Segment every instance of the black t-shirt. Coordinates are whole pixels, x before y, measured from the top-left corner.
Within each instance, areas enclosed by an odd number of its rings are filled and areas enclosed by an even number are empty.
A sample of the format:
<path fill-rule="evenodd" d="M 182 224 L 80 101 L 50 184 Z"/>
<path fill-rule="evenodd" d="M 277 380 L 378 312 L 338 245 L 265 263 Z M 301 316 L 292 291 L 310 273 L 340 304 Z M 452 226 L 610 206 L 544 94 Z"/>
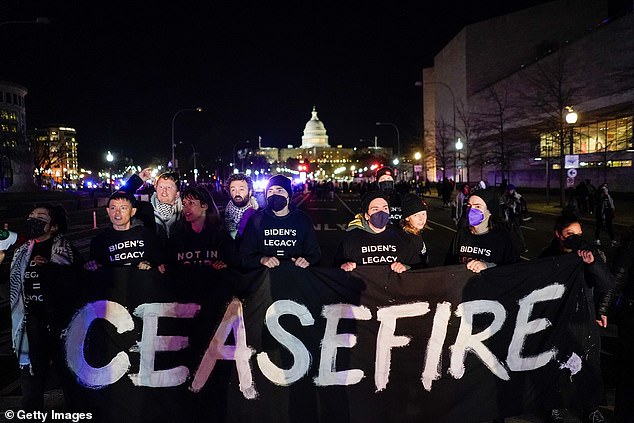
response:
<path fill-rule="evenodd" d="M 111 267 L 128 266 L 135 266 L 143 261 L 147 261 L 153 266 L 164 263 L 163 245 L 156 233 L 143 226 L 134 226 L 127 230 L 123 231 L 117 231 L 112 228 L 108 228 L 102 233 L 93 238 L 90 245 L 90 260 L 94 260 L 103 266 Z"/>
<path fill-rule="evenodd" d="M 312 265 L 316 264 L 321 259 L 321 252 L 310 216 L 300 210 L 292 208 L 286 216 L 279 217 L 275 215 L 268 209 L 261 209 L 249 218 L 240 242 L 239 250 L 243 266 L 247 268 L 256 268 L 261 266 L 260 261 L 261 257 L 276 257 L 281 260 L 302 257 Z"/>
<path fill-rule="evenodd" d="M 53 243 L 53 238 L 40 242 L 35 242 L 32 251 L 24 276 L 24 287 L 25 301 L 28 308 L 29 312 L 43 312 L 46 306 L 48 285 L 51 283 L 50 278 L 47 278 L 42 265 L 36 265 L 34 258 L 40 255 L 50 262 Z"/>
<path fill-rule="evenodd" d="M 406 231 L 401 228 L 401 236 L 403 237 L 405 245 L 405 252 L 403 253 L 401 262 L 404 264 L 410 265 L 412 269 L 426 268 L 429 263 L 429 259 L 425 242 L 420 234 L 414 234 Z"/>
<path fill-rule="evenodd" d="M 509 233 L 502 227 L 498 226 L 484 234 L 472 234 L 469 227 L 459 229 L 455 236 L 445 264 L 451 264 L 466 263 L 472 260 L 478 260 L 499 265 L 517 262 L 520 260 L 519 252 Z"/>
<path fill-rule="evenodd" d="M 240 264 L 237 258 L 237 253 L 234 248 L 234 242 L 227 231 L 223 230 L 213 230 L 206 227 L 199 234 L 192 230 L 190 225 L 186 224 L 182 230 L 174 234 L 172 238 L 168 241 L 168 261 L 171 265 L 188 266 L 211 267 L 213 263 L 219 260 L 230 266 L 236 266 Z"/>
<path fill-rule="evenodd" d="M 404 239 L 397 230 L 388 225 L 384 231 L 379 233 L 372 233 L 360 228 L 347 231 L 336 252 L 332 263 L 337 266 L 347 262 L 354 262 L 358 265 L 389 265 L 395 262 L 402 262 L 406 247 Z"/>

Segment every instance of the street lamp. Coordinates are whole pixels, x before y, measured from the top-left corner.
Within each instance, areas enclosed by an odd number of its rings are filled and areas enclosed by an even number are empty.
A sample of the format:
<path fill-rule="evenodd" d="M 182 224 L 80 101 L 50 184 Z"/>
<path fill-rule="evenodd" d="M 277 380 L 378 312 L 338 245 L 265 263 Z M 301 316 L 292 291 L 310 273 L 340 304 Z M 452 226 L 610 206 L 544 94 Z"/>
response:
<path fill-rule="evenodd" d="M 177 116 L 182 113 L 187 112 L 202 112 L 204 108 L 198 107 L 194 108 L 190 108 L 178 110 L 173 116 L 172 120 L 171 131 L 171 167 L 173 171 L 177 170 L 175 159 L 175 150 L 174 129 L 175 121 Z"/>
<path fill-rule="evenodd" d="M 458 176 L 459 182 L 463 182 L 462 181 L 461 163 L 460 152 L 464 145 L 463 144 L 460 137 L 456 140 L 455 147 L 458 153 L 457 158 L 456 167 L 458 171 Z"/>
<path fill-rule="evenodd" d="M 390 126 L 394 128 L 396 132 L 397 138 L 397 157 L 395 161 L 394 160 L 394 164 L 398 169 L 398 164 L 400 160 L 401 155 L 400 154 L 400 133 L 398 128 L 396 124 L 389 122 L 376 122 L 376 126 Z M 399 179 L 402 179 L 399 171 Z"/>
<path fill-rule="evenodd" d="M 377 127 L 378 126 L 391 126 L 395 129 L 397 137 L 397 158 L 401 159 L 400 158 L 400 135 L 398 127 L 393 123 L 389 122 L 376 122 Z"/>
<path fill-rule="evenodd" d="M 443 82 L 437 81 L 423 82 L 425 81 L 416 81 L 414 86 L 433 85 L 440 85 L 444 87 L 448 90 L 451 95 L 452 101 L 452 117 L 453 135 L 452 139 L 456 141 L 456 100 L 455 95 L 451 87 L 447 84 Z"/>
<path fill-rule="evenodd" d="M 570 142 L 569 153 L 570 155 L 574 154 L 574 125 L 578 121 L 578 116 L 571 106 L 566 106 L 567 112 L 565 118 L 566 122 L 570 125 Z"/>
<path fill-rule="evenodd" d="M 112 163 L 114 159 L 114 158 L 113 154 L 109 151 L 107 151 L 106 158 L 107 163 L 108 161 L 109 169 L 109 173 L 108 177 L 110 188 L 111 193 L 113 192 L 113 188 L 112 169 Z"/>
<path fill-rule="evenodd" d="M 414 155 L 414 159 L 418 163 L 414 165 L 414 175 L 417 182 L 419 179 L 420 173 L 422 169 L 422 166 L 420 165 L 420 161 L 422 157 L 421 153 L 417 151 Z"/>
<path fill-rule="evenodd" d="M 197 180 L 198 170 L 196 164 L 196 157 L 197 153 L 193 144 L 191 144 L 193 153 L 193 174 L 194 184 L 198 183 L 197 182 Z"/>

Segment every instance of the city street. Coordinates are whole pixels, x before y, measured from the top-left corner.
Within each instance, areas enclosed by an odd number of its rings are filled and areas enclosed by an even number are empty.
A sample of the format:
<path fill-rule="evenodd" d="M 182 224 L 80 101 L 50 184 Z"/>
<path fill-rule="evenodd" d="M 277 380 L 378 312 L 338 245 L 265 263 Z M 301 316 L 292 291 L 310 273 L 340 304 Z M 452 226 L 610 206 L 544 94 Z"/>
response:
<path fill-rule="evenodd" d="M 296 205 L 308 213 L 312 218 L 322 251 L 322 266 L 331 266 L 333 255 L 339 243 L 345 235 L 345 226 L 359 209 L 360 201 L 357 194 L 335 194 L 333 198 L 315 198 L 310 194 L 297 194 L 293 200 Z M 17 368 L 10 344 L 10 320 L 7 293 L 7 284 L 4 279 L 0 287 L 0 375 L 0 409 L 18 406 L 20 393 Z M 455 230 L 455 225 L 450 216 L 450 208 L 443 206 L 441 200 L 436 197 L 426 197 L 429 206 L 427 227 L 424 236 L 430 258 L 431 266 L 442 266 Z M 107 225 L 106 214 L 104 208 L 80 210 L 70 213 L 71 226 L 69 237 L 87 258 L 90 239 Z M 549 243 L 552 236 L 552 227 L 555 215 L 531 212 L 532 220 L 522 227 L 529 251 L 521 255 L 524 260 L 534 259 Z M 607 330 L 603 331 L 603 352 L 604 376 L 606 384 L 607 404 L 613 406 L 613 354 L 615 346 L 615 326 L 611 325 Z M 61 391 L 53 391 L 48 403 L 58 405 L 61 400 Z M 507 421 L 542 421 L 534 417 L 525 416 L 520 419 L 507 419 Z M 589 224 L 584 227 L 587 239 L 591 239 L 593 226 Z M 224 207 L 225 197 L 216 196 L 220 208 Z M 606 246 L 606 253 L 610 256 L 614 249 Z M 94 219 L 95 216 L 98 229 L 93 229 Z M 13 225 L 18 225 L 18 219 L 13 219 Z M 616 232 L 624 228 L 616 226 Z M 7 266 L 9 256 L 3 265 Z M 611 412 L 607 408 L 606 415 Z"/>

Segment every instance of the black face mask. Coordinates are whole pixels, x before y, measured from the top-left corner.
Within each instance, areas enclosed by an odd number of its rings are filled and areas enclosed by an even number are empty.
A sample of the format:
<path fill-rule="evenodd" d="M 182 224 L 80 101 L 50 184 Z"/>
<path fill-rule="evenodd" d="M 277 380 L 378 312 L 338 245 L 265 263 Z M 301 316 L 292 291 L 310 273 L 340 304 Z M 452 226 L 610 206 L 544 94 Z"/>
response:
<path fill-rule="evenodd" d="M 26 222 L 26 237 L 29 239 L 35 239 L 40 237 L 46 233 L 45 228 L 48 223 L 38 219 L 32 218 L 28 218 Z"/>
<path fill-rule="evenodd" d="M 391 193 L 394 189 L 394 181 L 381 181 L 383 182 L 379 182 L 378 185 L 380 190 L 387 193 Z"/>
<path fill-rule="evenodd" d="M 576 234 L 572 234 L 565 238 L 564 239 L 562 243 L 564 247 L 565 248 L 573 251 L 577 251 L 583 248 L 585 244 L 583 239 L 581 235 Z"/>
<path fill-rule="evenodd" d="M 283 196 L 277 194 L 273 194 L 267 198 L 267 206 L 272 210 L 275 212 L 278 212 L 282 210 L 287 204 L 287 198 Z"/>

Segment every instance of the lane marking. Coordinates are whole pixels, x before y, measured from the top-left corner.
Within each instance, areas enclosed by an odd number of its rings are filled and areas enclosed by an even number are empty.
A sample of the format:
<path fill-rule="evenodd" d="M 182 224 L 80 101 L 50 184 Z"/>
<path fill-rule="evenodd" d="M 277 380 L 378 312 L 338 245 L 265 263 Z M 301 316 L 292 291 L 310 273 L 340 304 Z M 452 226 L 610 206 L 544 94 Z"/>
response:
<path fill-rule="evenodd" d="M 355 216 L 356 214 L 356 213 L 352 211 L 352 209 L 338 196 L 340 195 L 335 194 L 335 196 L 344 207 L 349 211 L 351 215 Z"/>

